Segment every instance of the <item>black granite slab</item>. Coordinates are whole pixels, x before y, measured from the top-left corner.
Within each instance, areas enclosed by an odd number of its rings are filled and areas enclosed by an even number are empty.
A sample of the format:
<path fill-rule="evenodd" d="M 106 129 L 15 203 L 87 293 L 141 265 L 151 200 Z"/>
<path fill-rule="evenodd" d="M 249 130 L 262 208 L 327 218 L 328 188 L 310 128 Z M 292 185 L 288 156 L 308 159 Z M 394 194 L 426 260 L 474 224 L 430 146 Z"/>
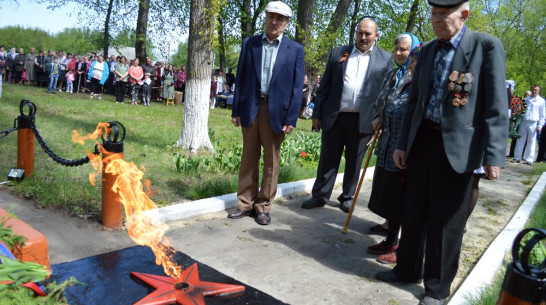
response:
<path fill-rule="evenodd" d="M 152 287 L 136 278 L 130 276 L 131 271 L 165 276 L 162 267 L 155 264 L 155 257 L 150 248 L 141 246 L 136 246 L 125 249 L 52 266 L 52 279 L 59 283 L 73 276 L 80 282 L 85 283 L 85 286 L 78 285 L 68 288 L 65 295 L 70 305 L 104 305 L 133 304 L 154 291 Z M 286 304 L 263 292 L 229 277 L 206 265 L 198 262 L 181 252 L 177 252 L 176 261 L 182 265 L 184 269 L 197 262 L 201 281 L 206 281 L 246 286 L 245 292 L 224 296 L 213 296 L 204 298 L 207 305 L 229 304 L 268 305 Z"/>

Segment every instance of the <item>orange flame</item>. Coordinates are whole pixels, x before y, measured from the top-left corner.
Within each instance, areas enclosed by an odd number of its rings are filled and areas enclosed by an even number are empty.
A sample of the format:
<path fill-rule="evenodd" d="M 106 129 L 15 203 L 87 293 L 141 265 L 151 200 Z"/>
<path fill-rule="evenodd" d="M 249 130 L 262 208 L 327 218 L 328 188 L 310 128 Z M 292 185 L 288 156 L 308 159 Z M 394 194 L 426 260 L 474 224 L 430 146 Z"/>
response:
<path fill-rule="evenodd" d="M 156 264 L 162 265 L 165 273 L 174 278 L 178 278 L 182 271 L 182 267 L 176 262 L 175 257 L 176 252 L 170 244 L 170 240 L 165 235 L 168 225 L 156 219 L 153 219 L 143 214 L 144 211 L 157 208 L 156 204 L 147 196 L 150 194 L 150 180 L 144 181 L 148 192 L 144 192 L 142 180 L 144 172 L 138 169 L 136 165 L 132 162 L 127 162 L 122 159 L 116 158 L 112 158 L 112 153 L 103 160 L 105 165 L 104 172 L 116 176 L 112 190 L 119 195 L 120 200 L 123 205 L 125 212 L 128 233 L 132 240 L 138 244 L 150 247 L 156 256 Z M 90 139 L 94 140 L 99 146 L 104 155 L 104 149 L 96 139 L 98 136 L 103 134 L 103 130 L 109 133 L 108 123 L 99 123 L 94 133 L 81 137 L 77 131 L 73 131 L 73 141 L 82 144 L 85 140 Z M 102 157 L 89 153 L 89 158 L 96 172 L 90 174 L 89 178 L 92 185 L 94 185 L 96 177 L 101 171 L 103 162 Z"/>

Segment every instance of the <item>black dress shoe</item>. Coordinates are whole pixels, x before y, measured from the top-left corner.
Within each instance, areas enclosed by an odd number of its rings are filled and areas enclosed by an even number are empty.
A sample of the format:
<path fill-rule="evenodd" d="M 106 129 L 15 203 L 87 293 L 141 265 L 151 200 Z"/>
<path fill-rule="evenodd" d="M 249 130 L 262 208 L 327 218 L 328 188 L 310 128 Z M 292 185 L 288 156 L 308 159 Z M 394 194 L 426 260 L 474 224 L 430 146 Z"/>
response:
<path fill-rule="evenodd" d="M 376 278 L 382 281 L 387 282 L 399 282 L 414 283 L 418 284 L 422 282 L 422 279 L 413 280 L 405 279 L 400 277 L 392 270 L 387 270 L 389 271 L 384 271 L 376 273 Z"/>
<path fill-rule="evenodd" d="M 442 305 L 446 304 L 446 299 L 439 299 L 428 296 L 426 296 L 420 301 L 419 305 Z"/>
<path fill-rule="evenodd" d="M 319 207 L 323 207 L 325 204 L 322 200 L 312 197 L 311 198 L 307 200 L 302 203 L 301 208 L 306 209 L 311 209 Z"/>
<path fill-rule="evenodd" d="M 269 225 L 271 221 L 271 217 L 270 217 L 269 213 L 262 213 L 258 212 L 256 217 L 255 219 L 256 223 L 260 224 L 261 225 Z"/>
<path fill-rule="evenodd" d="M 236 219 L 241 218 L 247 216 L 252 216 L 252 214 L 253 210 L 248 211 L 237 209 L 235 212 L 229 213 L 227 217 L 232 219 Z"/>
<path fill-rule="evenodd" d="M 377 224 L 377 225 L 370 227 L 368 231 L 373 234 L 384 234 L 388 233 L 388 228 L 384 228 L 381 224 Z"/>
<path fill-rule="evenodd" d="M 340 202 L 339 209 L 342 211 L 346 213 L 349 213 L 352 205 L 352 200 L 348 200 L 341 203 Z"/>

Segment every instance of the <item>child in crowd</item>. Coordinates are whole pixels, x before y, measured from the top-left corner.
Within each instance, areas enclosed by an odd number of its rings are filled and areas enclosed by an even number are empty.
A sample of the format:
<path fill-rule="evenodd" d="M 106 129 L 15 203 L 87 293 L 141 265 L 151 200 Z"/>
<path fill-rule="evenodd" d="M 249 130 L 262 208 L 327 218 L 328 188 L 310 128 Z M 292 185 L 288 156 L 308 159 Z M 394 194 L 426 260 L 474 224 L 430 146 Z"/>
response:
<path fill-rule="evenodd" d="M 61 67 L 59 63 L 58 62 L 58 58 L 54 56 L 54 61 L 51 63 L 47 65 L 47 70 L 49 74 L 49 82 L 48 93 L 53 92 L 51 93 L 55 94 L 58 79 L 61 72 Z"/>
<path fill-rule="evenodd" d="M 223 90 L 217 95 L 216 99 L 217 107 L 226 108 L 227 108 L 227 103 L 230 93 L 230 89 L 228 84 L 224 84 L 223 86 Z"/>
<path fill-rule="evenodd" d="M 150 78 L 151 73 L 145 73 L 143 82 L 142 87 L 142 104 L 148 106 L 150 105 L 151 93 L 152 81 Z"/>
<path fill-rule="evenodd" d="M 26 81 L 26 77 L 27 79 L 26 74 L 27 74 L 26 72 L 26 68 L 24 68 L 22 73 L 21 75 L 21 79 L 19 83 L 20 84 L 24 84 Z"/>
<path fill-rule="evenodd" d="M 69 69 L 69 70 L 66 74 L 66 79 L 67 83 L 66 92 L 71 93 L 73 93 L 73 84 L 75 76 L 73 72 L 73 69 Z"/>

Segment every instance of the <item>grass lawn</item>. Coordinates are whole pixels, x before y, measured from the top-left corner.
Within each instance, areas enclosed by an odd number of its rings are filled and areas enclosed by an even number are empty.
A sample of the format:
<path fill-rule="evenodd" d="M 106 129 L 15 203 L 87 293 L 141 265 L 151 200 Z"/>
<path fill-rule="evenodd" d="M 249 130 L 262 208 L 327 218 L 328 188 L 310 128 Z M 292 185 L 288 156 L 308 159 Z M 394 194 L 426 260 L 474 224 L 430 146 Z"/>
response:
<path fill-rule="evenodd" d="M 14 119 L 19 115 L 19 102 L 25 98 L 36 104 L 37 110 L 35 122 L 38 130 L 53 152 L 65 159 L 78 159 L 83 157 L 94 148 L 94 143 L 87 141 L 84 146 L 71 141 L 73 129 L 82 134 L 93 132 L 99 122 L 116 121 L 120 122 L 125 126 L 127 133 L 124 143 L 124 159 L 146 169 L 144 179 L 150 179 L 152 191 L 151 199 L 161 206 L 176 202 L 228 193 L 236 191 L 237 171 L 211 172 L 201 171 L 185 172 L 176 170 L 173 155 L 176 151 L 185 156 L 185 152 L 174 146 L 179 136 L 182 124 L 183 106 L 168 107 L 161 103 L 154 103 L 149 107 L 129 105 L 130 99 L 126 99 L 126 104 L 116 104 L 113 95 L 103 95 L 103 100 L 89 99 L 89 95 L 58 92 L 54 95 L 47 93 L 46 89 L 3 83 L 3 96 L 0 101 L 0 131 L 12 128 Z M 33 175 L 12 187 L 2 187 L 19 195 L 33 199 L 42 207 L 56 207 L 83 217 L 93 217 L 99 214 L 101 199 L 101 182 L 98 178 L 95 188 L 89 183 L 88 174 L 93 171 L 91 164 L 75 167 L 66 167 L 56 163 L 48 156 L 36 140 L 35 147 L 35 169 Z M 212 132 L 215 149 L 227 151 L 242 143 L 241 129 L 232 126 L 230 121 L 231 111 L 217 108 L 210 111 L 209 120 L 209 128 Z M 8 174 L 9 169 L 17 166 L 17 132 L 13 132 L 6 137 L 0 139 L 0 175 Z M 281 169 L 279 183 L 315 177 L 316 161 L 311 162 L 286 164 Z M 285 142 L 307 137 L 318 139 L 319 135 L 311 132 L 311 120 L 299 120 L 296 130 L 286 138 Z M 210 152 L 202 151 L 198 156 L 208 156 Z"/>

